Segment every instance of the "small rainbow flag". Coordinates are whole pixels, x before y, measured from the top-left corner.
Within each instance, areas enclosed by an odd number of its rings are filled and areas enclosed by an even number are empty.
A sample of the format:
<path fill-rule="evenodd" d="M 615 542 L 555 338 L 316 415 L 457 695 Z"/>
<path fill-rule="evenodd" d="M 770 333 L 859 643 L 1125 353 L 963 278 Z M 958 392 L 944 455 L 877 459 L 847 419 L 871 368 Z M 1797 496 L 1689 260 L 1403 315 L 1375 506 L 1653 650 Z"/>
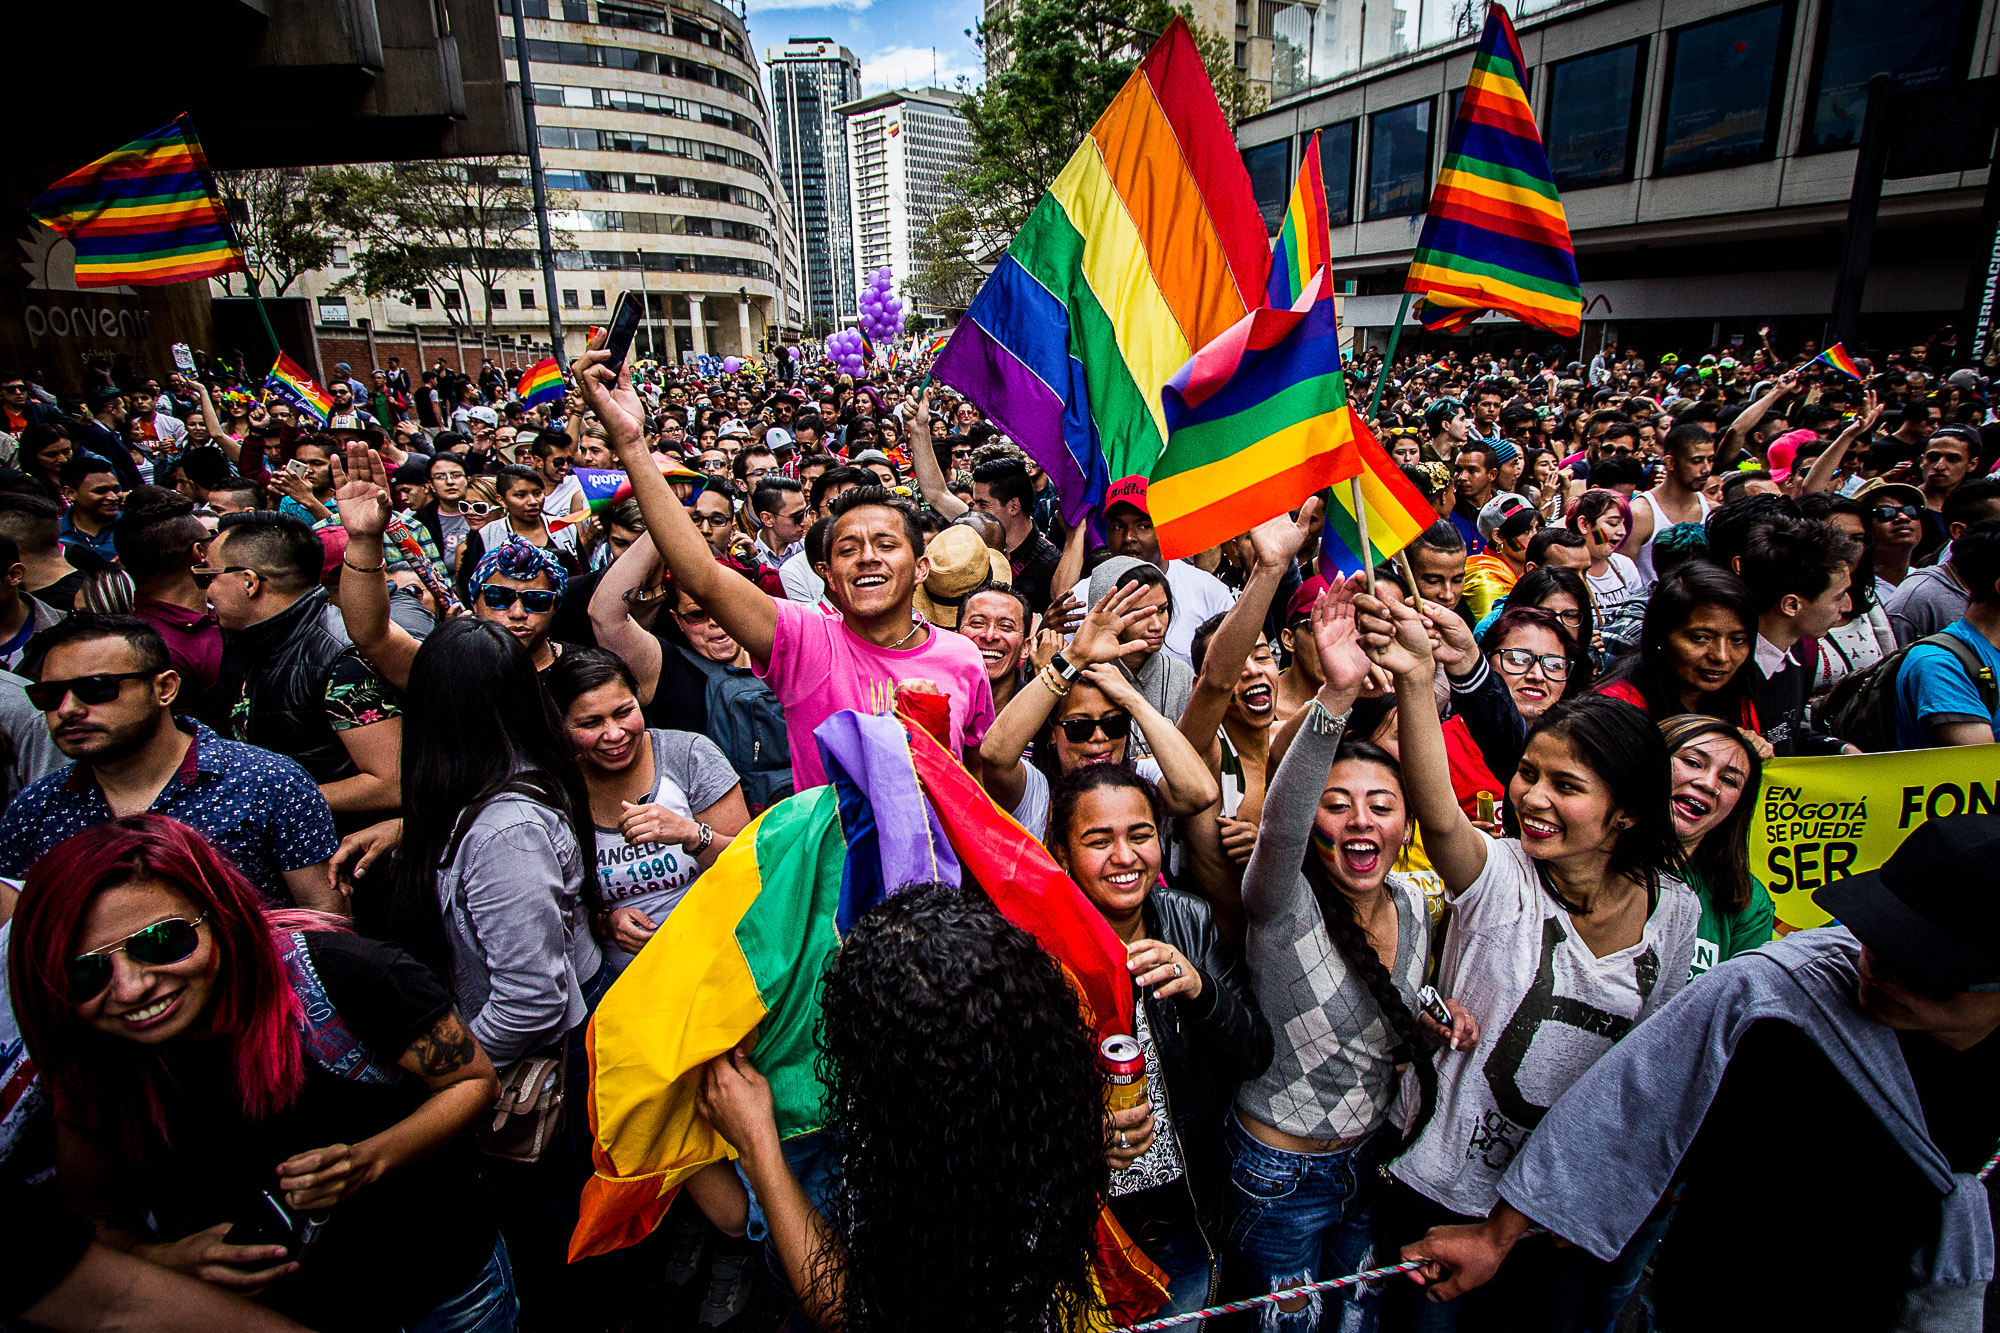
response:
<path fill-rule="evenodd" d="M 562 517 L 548 520 L 550 533 L 558 532 L 617 505 L 633 496 L 627 473 L 622 470 L 575 468 L 572 473 L 578 480 L 585 507 Z M 689 506 L 700 493 L 706 477 L 663 455 L 655 454 L 654 459 L 660 466 L 662 475 L 672 481 L 692 481 L 696 489 L 686 502 Z"/>
<path fill-rule="evenodd" d="M 1195 555 L 1300 504 L 1315 492 L 1355 476 L 1361 464 L 1350 447 L 1360 426 L 1346 400 L 1330 277 L 1324 265 L 1310 278 L 1294 307 L 1253 309 L 1179 368 L 1161 390 L 1170 436 L 1149 480 L 1147 499 L 1164 558 Z"/>
<path fill-rule="evenodd" d="M 1423 321 L 1427 331 L 1448 332 L 1463 328 L 1488 310 L 1499 311 L 1563 337 L 1579 336 L 1582 305 L 1573 247 L 1564 211 L 1525 91 L 1525 61 L 1508 14 L 1496 3 L 1488 5 L 1485 29 L 1453 127 L 1404 290 L 1424 296 Z"/>
<path fill-rule="evenodd" d="M 1346 576 L 1389 561 L 1438 520 L 1436 512 L 1382 448 L 1363 423 L 1356 421 L 1352 448 L 1361 465 L 1359 483 L 1366 509 L 1367 541 L 1363 551 L 1352 486 L 1336 486 L 1333 491 L 1334 503 L 1328 510 L 1323 539 L 1324 554 Z"/>
<path fill-rule="evenodd" d="M 59 179 L 29 205 L 29 214 L 69 239 L 76 248 L 76 284 L 85 288 L 119 285 L 153 286 L 248 271 L 222 202 L 216 195 L 200 142 L 186 113 L 166 125 Z"/>
<path fill-rule="evenodd" d="M 562 401 L 566 391 L 566 382 L 557 361 L 551 357 L 536 363 L 523 373 L 518 391 L 525 407 L 532 408 L 543 404 Z"/>
<path fill-rule="evenodd" d="M 1808 364 L 1823 362 L 1857 380 L 1863 380 L 1865 376 L 1841 343 L 1836 342 L 1824 350 Z"/>
<path fill-rule="evenodd" d="M 289 356 L 281 351 L 267 376 L 264 387 L 267 393 L 287 403 L 297 411 L 311 417 L 323 427 L 331 415 L 332 399 Z"/>
<path fill-rule="evenodd" d="M 1331 262 L 1329 222 L 1321 165 L 1319 130 L 1314 131 L 1304 152 L 1283 223 L 1275 242 L 1268 284 L 1268 304 L 1274 309 L 1289 310 L 1296 304 L 1315 275 Z"/>
<path fill-rule="evenodd" d="M 950 333 L 939 333 L 927 342 L 922 351 L 921 355 L 928 357 L 933 357 L 943 349 L 950 340 Z"/>

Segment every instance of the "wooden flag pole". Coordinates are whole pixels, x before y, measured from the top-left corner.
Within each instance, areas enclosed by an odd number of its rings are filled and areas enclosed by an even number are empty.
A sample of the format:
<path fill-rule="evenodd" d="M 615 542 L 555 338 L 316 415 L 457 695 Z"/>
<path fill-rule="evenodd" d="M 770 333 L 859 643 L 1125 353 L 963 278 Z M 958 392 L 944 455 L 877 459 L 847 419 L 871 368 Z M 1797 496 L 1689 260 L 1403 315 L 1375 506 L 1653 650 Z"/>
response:
<path fill-rule="evenodd" d="M 1405 291 L 1397 316 L 1392 328 L 1387 347 L 1373 392 L 1367 422 L 1372 424 L 1377 418 L 1400 335 L 1413 301 L 1414 293 Z"/>
<path fill-rule="evenodd" d="M 1376 578 L 1374 562 L 1370 558 L 1373 549 L 1369 538 L 1365 499 L 1359 475 L 1349 481 L 1357 529 L 1359 552 L 1362 559 L 1366 592 L 1373 597 L 1376 592 Z"/>

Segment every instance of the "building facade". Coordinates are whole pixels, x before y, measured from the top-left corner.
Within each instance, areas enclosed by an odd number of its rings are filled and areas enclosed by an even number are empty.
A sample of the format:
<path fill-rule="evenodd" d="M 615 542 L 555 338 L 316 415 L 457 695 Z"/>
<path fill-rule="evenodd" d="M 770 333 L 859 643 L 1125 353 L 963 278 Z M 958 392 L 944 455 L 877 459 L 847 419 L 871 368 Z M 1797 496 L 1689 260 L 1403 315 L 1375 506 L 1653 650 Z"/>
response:
<path fill-rule="evenodd" d="M 811 330 L 829 332 L 854 315 L 856 307 L 854 243 L 844 122 L 834 109 L 861 96 L 860 64 L 852 51 L 828 38 L 791 38 L 784 46 L 767 48 L 776 167 L 789 200 L 792 230 L 798 239 L 804 302 L 801 322 Z"/>
<path fill-rule="evenodd" d="M 950 201 L 944 178 L 968 163 L 971 147 L 970 130 L 957 109 L 964 95 L 939 88 L 891 90 L 838 107 L 845 125 L 854 233 L 854 280 L 857 290 L 874 271 L 887 266 L 900 284 L 913 275 L 912 245 Z M 929 316 L 940 313 L 912 306 Z"/>
<path fill-rule="evenodd" d="M 796 332 L 801 311 L 798 269 L 786 259 L 794 232 L 772 152 L 771 124 L 759 68 L 741 16 L 716 0 L 523 0 L 539 145 L 549 188 L 566 207 L 552 210 L 551 227 L 568 241 L 555 255 L 566 356 L 579 353 L 591 326 L 604 324 L 621 291 L 642 293 L 647 316 L 633 344 L 644 357 L 676 361 L 693 354 L 753 354 Z M 301 281 L 327 337 L 371 327 L 379 335 L 421 333 L 438 344 L 452 342 L 454 328 L 514 361 L 547 354 L 547 300 L 530 230 L 522 234 L 522 266 L 484 292 L 361 297 L 329 290 L 349 272 L 349 256 L 337 251 L 332 266 Z M 508 80 L 518 79 L 509 0 L 497 7 Z"/>
<path fill-rule="evenodd" d="M 1609 341 L 1650 350 L 1755 344 L 1764 328 L 1782 348 L 1823 337 L 1855 171 L 1859 133 L 1872 76 L 1889 72 L 1904 90 L 1944 90 L 2000 68 L 1992 0 L 1568 0 L 1509 0 L 1529 73 L 1529 93 L 1572 231 L 1585 305 L 1584 355 Z M 1268 226 L 1276 227 L 1307 139 L 1319 130 L 1337 278 L 1355 283 L 1344 318 L 1360 340 L 1380 344 L 1397 316 L 1401 288 L 1478 40 L 1484 10 L 1451 0 L 1324 0 L 1287 6 L 1292 84 L 1268 112 L 1239 126 L 1237 139 Z M 1983 167 L 1887 181 L 1862 304 L 1861 340 L 1889 346 L 1927 337 L 1958 317 L 1976 253 L 1985 272 L 1978 223 L 1988 172 Z M 1548 335 L 1490 315 L 1472 327 L 1473 338 L 1542 350 Z"/>

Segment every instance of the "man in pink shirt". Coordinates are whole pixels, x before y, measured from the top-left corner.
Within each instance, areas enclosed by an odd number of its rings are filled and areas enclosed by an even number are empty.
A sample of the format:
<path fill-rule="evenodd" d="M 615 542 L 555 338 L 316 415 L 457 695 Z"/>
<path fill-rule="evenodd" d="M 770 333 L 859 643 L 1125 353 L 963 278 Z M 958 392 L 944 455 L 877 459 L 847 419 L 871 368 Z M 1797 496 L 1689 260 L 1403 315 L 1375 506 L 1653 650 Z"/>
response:
<path fill-rule="evenodd" d="M 949 704 L 948 744 L 978 773 L 977 751 L 995 712 L 983 658 L 968 639 L 933 627 L 913 611 L 913 594 L 928 573 L 922 535 L 911 514 L 878 487 L 856 487 L 831 503 L 825 593 L 841 613 L 831 617 L 805 604 L 774 599 L 737 573 L 715 562 L 708 545 L 647 454 L 643 433 L 644 411 L 624 371 L 614 375 L 603 352 L 590 351 L 573 364 L 583 398 L 603 425 L 672 578 L 749 652 L 755 674 L 766 680 L 785 708 L 795 785 L 800 791 L 827 781 L 812 732 L 830 715 L 846 708 L 875 714 L 894 707 L 898 691 L 914 689 L 944 694 Z"/>

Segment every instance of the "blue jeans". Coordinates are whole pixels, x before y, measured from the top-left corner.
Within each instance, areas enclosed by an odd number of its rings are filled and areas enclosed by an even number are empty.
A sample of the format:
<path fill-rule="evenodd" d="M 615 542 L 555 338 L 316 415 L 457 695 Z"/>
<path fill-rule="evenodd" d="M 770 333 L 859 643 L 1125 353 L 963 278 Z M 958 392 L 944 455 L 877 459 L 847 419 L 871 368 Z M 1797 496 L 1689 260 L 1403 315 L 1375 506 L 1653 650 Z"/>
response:
<path fill-rule="evenodd" d="M 407 1327 L 404 1333 L 512 1333 L 520 1310 L 504 1240 L 496 1237 L 493 1254 L 474 1282 L 463 1291 L 442 1303 Z"/>
<path fill-rule="evenodd" d="M 1373 1248 L 1368 1199 L 1359 1160 L 1365 1144 L 1335 1153 L 1301 1154 L 1274 1148 L 1250 1136 L 1232 1111 L 1224 1128 L 1231 1157 L 1231 1213 L 1228 1242 L 1236 1283 L 1247 1293 L 1262 1293 L 1356 1272 L 1368 1267 Z M 1338 1302 L 1338 1321 L 1330 1325 L 1346 1333 L 1369 1333 L 1376 1326 L 1373 1288 L 1314 1294 L 1300 1310 L 1285 1312 L 1272 1303 L 1261 1308 L 1263 1333 L 1313 1333 L 1319 1327 L 1323 1297 Z"/>
<path fill-rule="evenodd" d="M 1190 1227 L 1175 1233 L 1163 1244 L 1157 1244 L 1147 1249 L 1147 1255 L 1168 1277 L 1168 1288 L 1165 1303 L 1149 1318 L 1160 1318 L 1172 1314 L 1185 1314 L 1204 1308 L 1209 1302 L 1211 1271 L 1208 1251 L 1197 1229 Z M 1201 1321 L 1184 1326 L 1184 1333 L 1196 1333 L 1204 1326 Z"/>

